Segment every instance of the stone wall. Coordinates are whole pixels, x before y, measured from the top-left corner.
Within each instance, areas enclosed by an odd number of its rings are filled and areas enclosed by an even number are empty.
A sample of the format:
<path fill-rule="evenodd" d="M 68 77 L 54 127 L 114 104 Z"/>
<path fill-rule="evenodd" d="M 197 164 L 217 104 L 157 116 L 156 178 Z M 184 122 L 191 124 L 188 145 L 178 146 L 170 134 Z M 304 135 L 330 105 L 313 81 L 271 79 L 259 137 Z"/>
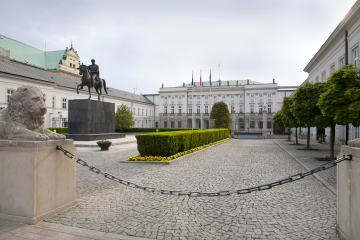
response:
<path fill-rule="evenodd" d="M 337 196 L 337 233 L 341 239 L 359 239 L 360 233 L 359 222 L 360 224 L 360 138 L 355 140 L 349 141 L 349 145 L 345 145 L 341 146 L 341 151 L 338 156 L 338 158 L 349 155 L 352 155 L 352 160 L 339 163 L 337 167 L 337 187 L 338 191 Z"/>

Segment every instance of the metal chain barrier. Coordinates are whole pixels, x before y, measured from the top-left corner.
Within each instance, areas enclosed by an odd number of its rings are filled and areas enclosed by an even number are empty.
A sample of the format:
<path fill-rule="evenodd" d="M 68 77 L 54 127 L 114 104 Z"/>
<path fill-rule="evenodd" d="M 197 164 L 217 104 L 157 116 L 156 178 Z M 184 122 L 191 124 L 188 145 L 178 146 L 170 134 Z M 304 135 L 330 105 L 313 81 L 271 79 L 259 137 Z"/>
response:
<path fill-rule="evenodd" d="M 119 183 L 126 185 L 130 187 L 141 189 L 148 192 L 157 192 L 162 194 L 173 195 L 182 195 L 194 197 L 206 196 L 210 197 L 215 196 L 227 196 L 233 194 L 247 194 L 256 191 L 261 191 L 269 189 L 273 187 L 296 181 L 304 178 L 305 177 L 324 170 L 331 168 L 335 166 L 339 163 L 346 160 L 352 160 L 352 155 L 344 156 L 342 158 L 331 161 L 324 164 L 318 167 L 303 173 L 299 173 L 288 177 L 278 181 L 267 184 L 261 185 L 255 187 L 240 189 L 232 191 L 224 190 L 226 191 L 210 192 L 187 192 L 174 190 L 170 190 L 158 189 L 151 187 L 142 186 L 132 182 L 118 178 L 95 167 L 91 166 L 85 161 L 75 157 L 73 154 L 62 148 L 62 146 L 57 146 L 56 149 L 62 151 L 65 155 L 71 159 L 75 159 L 77 163 L 87 168 L 91 171 L 98 174 L 103 175 L 104 177 Z"/>

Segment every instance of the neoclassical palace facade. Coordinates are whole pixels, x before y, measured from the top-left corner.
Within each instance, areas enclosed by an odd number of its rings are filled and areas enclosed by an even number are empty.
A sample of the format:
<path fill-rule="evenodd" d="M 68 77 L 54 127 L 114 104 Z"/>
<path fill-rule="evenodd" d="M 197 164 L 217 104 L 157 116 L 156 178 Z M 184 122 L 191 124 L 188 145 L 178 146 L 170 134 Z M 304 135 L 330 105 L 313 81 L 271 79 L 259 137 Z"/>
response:
<path fill-rule="evenodd" d="M 193 86 L 190 84 L 184 84 L 178 87 L 173 87 L 161 88 L 159 91 L 159 127 L 164 128 L 170 127 L 175 128 L 187 127 L 188 128 L 209 128 L 210 116 L 211 109 L 214 103 L 221 101 L 225 102 L 228 106 L 230 112 L 235 113 L 230 116 L 234 117 L 236 131 L 261 132 L 264 128 L 264 123 L 268 132 L 275 130 L 272 121 L 272 116 L 282 107 L 283 96 L 290 96 L 296 89 L 296 87 L 280 87 L 274 80 L 269 83 L 261 83 L 250 80 L 226 81 L 219 80 L 210 82 L 195 82 Z M 263 122 L 265 118 L 267 122 Z"/>

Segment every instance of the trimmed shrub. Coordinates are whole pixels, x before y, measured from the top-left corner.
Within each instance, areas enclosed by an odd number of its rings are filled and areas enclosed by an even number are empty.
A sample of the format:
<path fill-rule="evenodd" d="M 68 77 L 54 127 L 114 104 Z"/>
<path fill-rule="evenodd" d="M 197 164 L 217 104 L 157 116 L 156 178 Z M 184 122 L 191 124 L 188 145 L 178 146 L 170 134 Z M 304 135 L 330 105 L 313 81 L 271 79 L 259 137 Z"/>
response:
<path fill-rule="evenodd" d="M 166 157 L 198 147 L 221 140 L 230 137 L 229 133 L 229 129 L 208 129 L 206 130 L 183 131 L 169 132 L 156 133 L 140 134 L 136 135 L 137 142 L 138 146 L 138 150 L 141 156 L 159 156 Z"/>
<path fill-rule="evenodd" d="M 138 133 L 142 132 L 147 133 L 156 132 L 157 129 L 158 129 L 158 132 L 164 132 L 181 131 L 185 131 L 192 130 L 191 128 L 132 128 L 123 130 L 117 129 L 115 129 L 115 132 L 120 132 L 129 133 L 133 132 Z M 193 129 L 196 130 L 200 130 L 198 129 Z"/>
<path fill-rule="evenodd" d="M 55 128 L 51 127 L 52 128 L 46 128 L 49 129 L 49 130 L 54 132 L 55 129 L 57 133 L 62 134 L 67 134 L 68 132 L 68 128 L 66 127 L 59 127 Z"/>

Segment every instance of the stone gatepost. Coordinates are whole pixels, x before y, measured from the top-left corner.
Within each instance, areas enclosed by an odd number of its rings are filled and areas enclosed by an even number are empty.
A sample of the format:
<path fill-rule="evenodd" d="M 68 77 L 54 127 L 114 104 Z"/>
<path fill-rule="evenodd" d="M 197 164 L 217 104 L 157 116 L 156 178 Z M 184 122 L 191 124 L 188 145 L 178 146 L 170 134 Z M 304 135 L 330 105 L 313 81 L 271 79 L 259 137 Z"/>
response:
<path fill-rule="evenodd" d="M 57 213 L 76 204 L 76 161 L 67 157 L 61 151 L 56 150 L 56 146 L 60 145 L 65 149 L 75 155 L 76 149 L 72 140 L 27 141 L 21 140 L 0 140 L 0 220 L 24 223 L 30 224 L 34 224 L 53 214 Z"/>
<path fill-rule="evenodd" d="M 263 126 L 262 131 L 263 139 L 267 139 L 267 110 L 266 112 L 265 107 L 263 111 L 262 110 Z"/>
<path fill-rule="evenodd" d="M 352 155 L 352 160 L 348 161 L 348 160 L 339 163 L 337 167 L 337 226 L 336 228 L 338 236 L 342 239 L 359 239 L 360 233 L 360 185 L 360 139 L 356 139 L 348 142 L 349 145 L 342 145 L 338 158 L 349 155 Z"/>
<path fill-rule="evenodd" d="M 237 111 L 233 110 L 231 112 L 231 122 L 230 126 L 231 130 L 231 138 L 234 138 L 235 126 L 236 119 L 235 121 L 236 116 L 236 112 Z"/>

